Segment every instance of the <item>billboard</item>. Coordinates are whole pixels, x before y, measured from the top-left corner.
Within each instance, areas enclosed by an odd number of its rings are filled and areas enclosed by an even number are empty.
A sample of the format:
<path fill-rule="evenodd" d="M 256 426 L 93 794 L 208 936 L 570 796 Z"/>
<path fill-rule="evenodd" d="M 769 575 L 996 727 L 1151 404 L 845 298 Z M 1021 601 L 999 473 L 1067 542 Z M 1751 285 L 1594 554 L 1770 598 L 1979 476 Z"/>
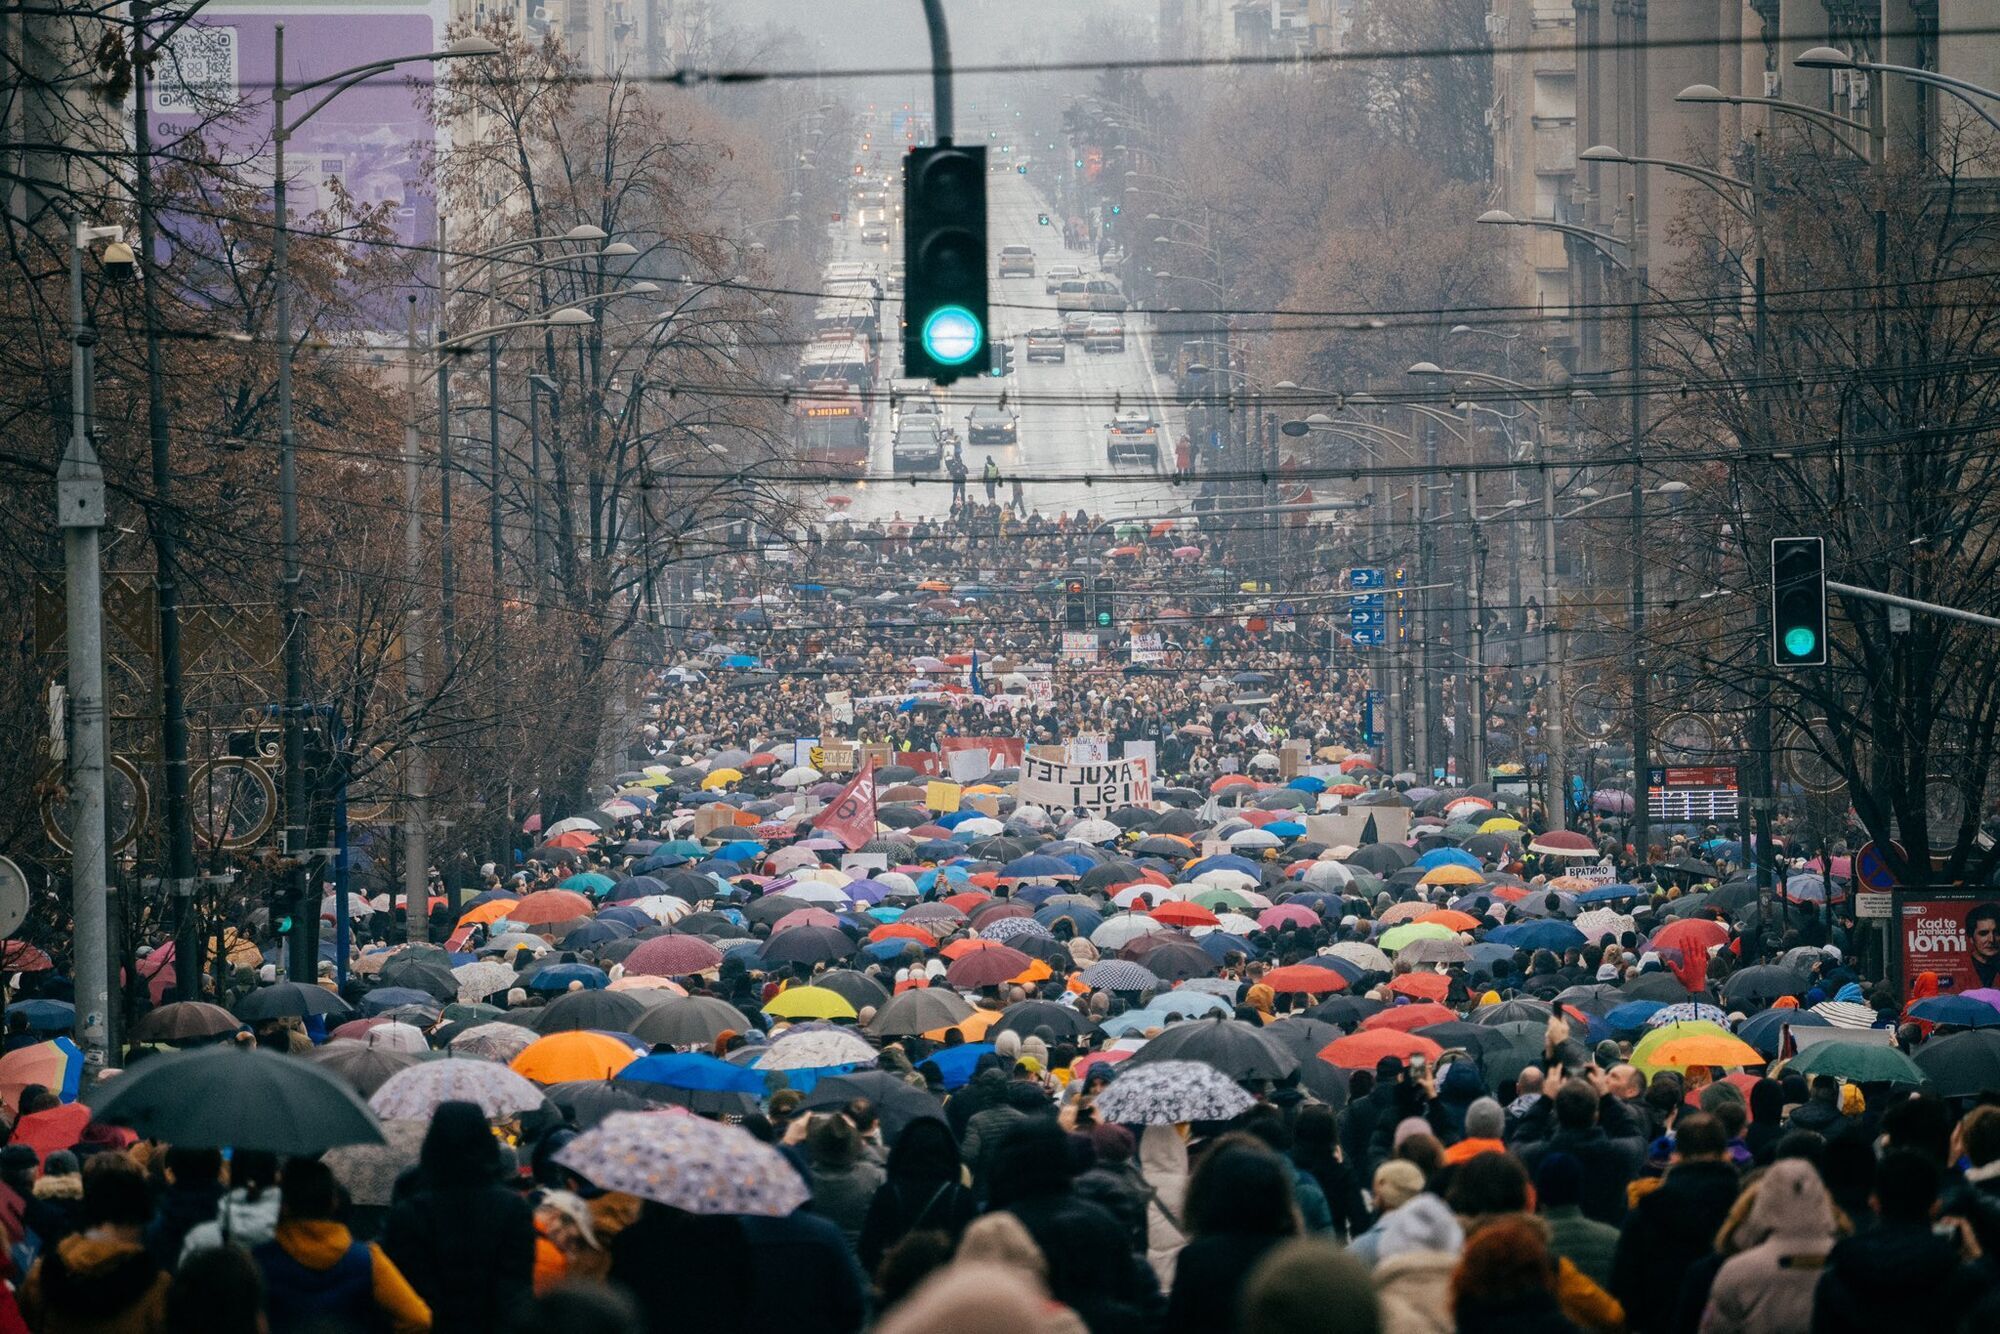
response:
<path fill-rule="evenodd" d="M 2000 986 L 2000 889 L 1981 892 L 1899 893 L 1897 922 L 1902 978 L 1906 992 L 1923 972 L 1936 974 L 1942 992 L 1950 994 Z"/>
<path fill-rule="evenodd" d="M 178 141 L 199 133 L 222 162 L 237 165 L 249 181 L 268 185 L 272 169 L 272 103 L 276 27 L 285 24 L 285 80 L 290 86 L 375 60 L 429 52 L 441 46 L 449 12 L 445 0 L 323 0 L 293 0 L 283 6 L 246 0 L 212 0 L 199 17 L 173 36 L 155 67 L 145 110 L 157 151 L 170 154 Z M 396 238 L 403 244 L 429 243 L 436 235 L 436 207 L 426 174 L 435 136 L 412 81 L 429 81 L 435 66 L 413 61 L 340 93 L 301 126 L 287 148 L 294 224 L 332 202 L 334 181 L 361 205 L 392 205 Z M 310 109 L 325 93 L 320 89 L 289 104 L 294 118 Z"/>

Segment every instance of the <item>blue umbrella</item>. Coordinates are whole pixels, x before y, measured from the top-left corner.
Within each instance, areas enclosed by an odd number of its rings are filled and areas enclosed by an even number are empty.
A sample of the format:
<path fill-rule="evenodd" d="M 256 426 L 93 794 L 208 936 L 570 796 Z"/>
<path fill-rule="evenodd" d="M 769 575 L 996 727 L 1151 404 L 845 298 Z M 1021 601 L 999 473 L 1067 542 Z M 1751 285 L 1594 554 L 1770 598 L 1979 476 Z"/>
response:
<path fill-rule="evenodd" d="M 636 908 L 624 906 L 616 906 L 601 911 L 594 920 L 597 923 L 613 923 L 625 925 L 636 931 L 642 931 L 656 925 L 655 920 Z"/>
<path fill-rule="evenodd" d="M 1737 1029 L 1737 1036 L 1768 1058 L 1775 1059 L 1779 1052 L 1782 1028 L 1787 1025 L 1794 1027 L 1832 1027 L 1830 1021 L 1809 1011 L 1792 1008 L 1766 1010 L 1749 1018 Z"/>
<path fill-rule="evenodd" d="M 1317 795 L 1326 792 L 1328 785 L 1325 780 L 1316 776 L 1306 775 L 1295 778 L 1285 785 L 1289 788 Z"/>
<path fill-rule="evenodd" d="M 656 871 L 676 868 L 685 865 L 691 860 L 688 856 L 666 849 L 661 849 L 645 857 L 634 865 L 632 869 L 637 874 L 647 874 Z"/>
<path fill-rule="evenodd" d="M 1067 861 L 1058 857 L 1031 854 L 1007 863 L 999 870 L 999 877 L 1007 879 L 1073 878 L 1080 873 Z"/>
<path fill-rule="evenodd" d="M 705 1091 L 728 1091 L 762 1094 L 766 1086 L 765 1076 L 757 1071 L 736 1066 L 704 1052 L 664 1053 L 644 1057 L 618 1072 L 617 1079 L 679 1089 Z"/>
<path fill-rule="evenodd" d="M 753 863 L 765 856 L 767 849 L 760 843 L 748 840 L 737 840 L 726 844 L 717 850 L 715 857 L 720 860 L 725 860 L 740 863 Z"/>
<path fill-rule="evenodd" d="M 757 666 L 757 659 L 754 655 L 746 654 L 733 654 L 725 657 L 722 661 L 722 666 L 726 668 L 737 669 L 751 668 Z"/>
<path fill-rule="evenodd" d="M 1231 951 L 1240 952 L 1247 958 L 1255 958 L 1262 954 L 1262 950 L 1247 939 L 1227 932 L 1218 930 L 1206 933 L 1194 943 L 1219 962 Z"/>
<path fill-rule="evenodd" d="M 1919 1001 L 1911 1007 L 1909 1013 L 1913 1018 L 1934 1023 L 1983 1028 L 2000 1026 L 2000 1010 L 1981 1001 L 1958 995 L 1936 995 Z"/>
<path fill-rule="evenodd" d="M 406 987 L 385 987 L 372 990 L 363 997 L 360 1007 L 364 1015 L 372 1017 L 401 1006 L 412 1005 L 427 1007 L 435 1011 L 439 1004 L 437 998 L 426 992 Z"/>
<path fill-rule="evenodd" d="M 1634 1000 L 1614 1007 L 1603 1018 L 1606 1025 L 1614 1031 L 1637 1031 L 1646 1027 L 1655 1014 L 1665 1008 L 1665 1003 L 1646 1000 Z"/>
<path fill-rule="evenodd" d="M 546 992 L 566 992 L 573 983 L 581 983 L 584 990 L 596 990 L 608 987 L 610 979 L 604 971 L 593 966 L 580 963 L 556 963 L 536 970 L 525 985 L 531 990 Z"/>
<path fill-rule="evenodd" d="M 1457 847 L 1437 847 L 1416 858 L 1414 865 L 1427 872 L 1448 865 L 1474 870 L 1483 869 L 1479 858 Z"/>
<path fill-rule="evenodd" d="M 937 1066 L 943 1078 L 944 1088 L 954 1090 L 968 1084 L 980 1057 L 995 1050 L 992 1043 L 968 1043 L 938 1050 L 926 1059 Z M 787 1072 L 788 1079 L 795 1072 Z"/>
<path fill-rule="evenodd" d="M 1584 891 L 1576 894 L 1574 900 L 1579 905 L 1607 902 L 1625 898 L 1646 897 L 1650 892 L 1638 886 L 1627 884 L 1613 884 Z"/>
<path fill-rule="evenodd" d="M 949 859 L 960 855 L 964 849 L 962 845 L 944 840 L 930 839 L 916 845 L 916 854 L 919 859 L 935 861 Z"/>
<path fill-rule="evenodd" d="M 1263 826 L 1264 831 L 1278 837 L 1288 839 L 1302 837 L 1307 831 L 1304 825 L 1295 821 L 1282 820 L 1272 822 Z"/>
<path fill-rule="evenodd" d="M 1476 968 L 1491 969 L 1492 964 L 1502 959 L 1511 959 L 1515 952 L 1514 947 L 1490 941 L 1480 941 L 1468 947 L 1469 963 Z"/>
<path fill-rule="evenodd" d="M 1489 932 L 1488 939 L 1494 942 L 1531 950 L 1545 949 L 1557 952 L 1581 946 L 1586 942 L 1582 932 L 1569 923 L 1555 920 L 1535 920 L 1504 925 Z"/>
<path fill-rule="evenodd" d="M 975 818 L 985 818 L 981 813 L 975 810 L 966 809 L 942 814 L 933 821 L 941 827 L 948 829 L 955 829 L 958 825 Z"/>
<path fill-rule="evenodd" d="M 1021 902 L 1035 909 L 1039 909 L 1050 899 L 1063 892 L 1062 887 L 1047 885 L 1027 885 L 1019 888 L 1011 897 L 1016 901 Z"/>
<path fill-rule="evenodd" d="M 669 893 L 664 882 L 650 875 L 636 875 L 613 886 L 606 896 L 607 902 L 615 903 L 628 902 L 642 898 Z"/>
<path fill-rule="evenodd" d="M 1241 872 L 1260 879 L 1263 868 L 1258 864 L 1240 856 L 1228 854 L 1222 854 L 1192 863 L 1185 870 L 1184 875 L 1191 880 L 1209 871 L 1230 870 Z"/>
<path fill-rule="evenodd" d="M 1080 936 L 1088 936 L 1102 924 L 1103 916 L 1093 909 L 1075 904 L 1046 904 L 1036 911 L 1033 919 L 1051 929 L 1058 920 L 1067 917 L 1073 922 L 1076 933 Z"/>
<path fill-rule="evenodd" d="M 863 944 L 859 951 L 881 963 L 901 957 L 909 950 L 920 949 L 915 942 L 906 938 L 893 937 Z"/>
<path fill-rule="evenodd" d="M 1299 962 L 1303 965 L 1321 968 L 1337 974 L 1350 984 L 1356 982 L 1366 970 L 1352 961 L 1335 955 L 1320 954 L 1307 957 Z"/>
<path fill-rule="evenodd" d="M 608 919 L 600 915 L 572 931 L 562 939 L 561 949 L 574 950 L 631 937 L 641 928 L 612 919 Z"/>
<path fill-rule="evenodd" d="M 72 1029 L 75 1023 L 75 1009 L 72 1003 L 55 1000 L 36 999 L 18 1002 L 5 1008 L 5 1017 L 10 1022 L 18 1017 L 24 1020 L 30 1029 L 37 1031 L 58 1031 Z"/>

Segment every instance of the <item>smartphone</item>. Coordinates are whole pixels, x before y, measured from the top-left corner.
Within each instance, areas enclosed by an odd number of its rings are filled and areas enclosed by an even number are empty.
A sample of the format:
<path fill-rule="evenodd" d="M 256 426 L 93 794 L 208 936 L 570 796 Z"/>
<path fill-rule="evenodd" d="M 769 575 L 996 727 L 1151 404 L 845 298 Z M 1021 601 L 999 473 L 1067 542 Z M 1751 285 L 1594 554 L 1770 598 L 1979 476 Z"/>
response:
<path fill-rule="evenodd" d="M 1423 1054 L 1419 1053 L 1411 1056 L 1408 1065 L 1408 1072 L 1412 1081 L 1421 1081 L 1427 1074 L 1427 1057 Z"/>

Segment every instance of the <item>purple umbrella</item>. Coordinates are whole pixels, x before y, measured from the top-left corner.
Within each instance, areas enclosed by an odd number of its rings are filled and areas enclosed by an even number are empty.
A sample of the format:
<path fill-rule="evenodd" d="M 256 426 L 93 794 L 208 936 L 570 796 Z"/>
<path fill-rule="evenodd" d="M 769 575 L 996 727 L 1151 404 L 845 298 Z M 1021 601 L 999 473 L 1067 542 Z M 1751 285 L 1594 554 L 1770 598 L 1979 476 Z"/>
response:
<path fill-rule="evenodd" d="M 1597 811 L 1610 814 L 1630 814 L 1633 809 L 1633 798 L 1631 794 L 1613 789 L 1600 789 L 1593 793 L 1591 800 L 1593 806 Z"/>

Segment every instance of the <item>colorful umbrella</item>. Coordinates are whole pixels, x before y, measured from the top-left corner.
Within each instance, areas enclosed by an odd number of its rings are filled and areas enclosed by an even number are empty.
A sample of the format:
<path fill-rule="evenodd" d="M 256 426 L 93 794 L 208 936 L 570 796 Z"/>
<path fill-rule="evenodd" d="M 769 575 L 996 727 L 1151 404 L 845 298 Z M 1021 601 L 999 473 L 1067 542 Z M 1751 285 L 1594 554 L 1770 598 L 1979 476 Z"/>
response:
<path fill-rule="evenodd" d="M 778 1150 L 739 1128 L 677 1112 L 615 1112 L 564 1146 L 554 1160 L 604 1190 L 623 1192 L 692 1214 L 786 1217 L 806 1202 L 812 1194 L 801 1175 Z"/>
<path fill-rule="evenodd" d="M 783 990 L 764 1007 L 764 1012 L 775 1017 L 797 1020 L 853 1019 L 858 1015 L 855 1007 L 836 992 L 816 986 L 798 986 Z"/>
<path fill-rule="evenodd" d="M 391 1076 L 370 1098 L 369 1108 L 383 1119 L 428 1120 L 441 1103 L 452 1101 L 475 1102 L 489 1120 L 501 1120 L 539 1108 L 544 1100 L 541 1091 L 509 1067 L 478 1059 L 445 1059 L 420 1063 Z"/>

